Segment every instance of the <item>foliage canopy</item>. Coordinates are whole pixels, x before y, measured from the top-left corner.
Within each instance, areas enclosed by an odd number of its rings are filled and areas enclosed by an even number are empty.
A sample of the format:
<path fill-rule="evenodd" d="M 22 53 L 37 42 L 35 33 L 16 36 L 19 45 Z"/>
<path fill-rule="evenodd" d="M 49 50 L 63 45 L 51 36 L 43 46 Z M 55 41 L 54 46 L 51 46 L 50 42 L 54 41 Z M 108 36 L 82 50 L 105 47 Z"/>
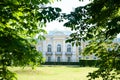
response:
<path fill-rule="evenodd" d="M 78 45 L 80 45 L 82 40 L 86 41 L 87 39 L 89 42 L 89 44 L 84 51 L 83 55 L 84 54 L 93 54 L 93 53 L 100 58 L 101 65 L 99 65 L 99 69 L 98 70 L 94 72 L 89 74 L 89 75 L 91 78 L 89 79 L 94 79 L 101 76 L 104 80 L 111 80 L 120 78 L 120 72 L 119 67 L 120 69 L 120 62 L 119 64 L 120 58 L 120 52 L 119 54 L 120 49 L 120 45 L 117 43 L 113 43 L 113 39 L 116 38 L 117 34 L 120 33 L 120 1 L 118 0 L 92 0 L 89 4 L 75 8 L 75 10 L 69 14 L 65 15 L 64 14 L 64 18 L 68 20 L 69 21 L 64 24 L 67 27 L 72 28 L 70 29 L 74 31 L 75 32 L 71 34 L 69 39 L 66 41 Z"/>
<path fill-rule="evenodd" d="M 41 34 L 39 37 L 40 39 L 44 39 L 44 37 L 42 34 L 45 34 L 46 32 L 43 28 L 46 22 L 49 22 L 56 19 L 60 14 L 61 9 L 57 8 L 48 7 L 42 6 L 54 0 L 0 0 L 0 80 L 13 80 L 14 78 L 16 79 L 14 74 L 12 74 L 12 72 L 7 69 L 7 66 L 10 65 L 20 66 L 31 65 L 36 65 L 40 64 L 43 60 L 42 55 L 40 52 L 36 51 L 35 46 L 35 41 L 34 36 L 39 33 Z"/>

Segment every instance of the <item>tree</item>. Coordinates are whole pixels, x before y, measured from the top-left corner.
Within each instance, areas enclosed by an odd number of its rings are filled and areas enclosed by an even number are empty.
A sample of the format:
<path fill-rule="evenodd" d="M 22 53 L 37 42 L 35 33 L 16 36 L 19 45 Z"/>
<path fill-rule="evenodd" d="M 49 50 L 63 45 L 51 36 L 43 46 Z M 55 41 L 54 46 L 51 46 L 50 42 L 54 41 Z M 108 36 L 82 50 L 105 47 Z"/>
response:
<path fill-rule="evenodd" d="M 0 0 L 0 80 L 10 80 L 17 79 L 16 77 L 15 79 L 15 74 L 8 70 L 7 66 L 10 65 L 18 66 L 35 65 L 39 65 L 43 60 L 41 52 L 36 51 L 35 47 L 34 43 L 35 44 L 34 36 L 39 33 L 41 33 L 41 35 L 39 37 L 40 39 L 44 39 L 44 37 L 42 34 L 43 32 L 43 34 L 47 32 L 43 29 L 43 27 L 47 21 L 48 22 L 49 22 L 56 19 L 58 17 L 59 17 L 61 9 L 57 8 L 48 7 L 42 6 L 48 3 L 50 3 L 50 0 Z"/>
<path fill-rule="evenodd" d="M 99 68 L 97 71 L 93 71 L 95 72 L 89 74 L 90 79 L 94 79 L 100 77 L 101 77 L 105 80 L 111 80 L 120 78 L 120 52 L 119 54 L 120 49 L 120 45 L 117 43 L 113 43 L 113 39 L 115 38 L 118 33 L 120 33 L 120 1 L 118 0 L 94 0 L 90 3 L 84 6 L 82 6 L 75 8 L 75 10 L 69 14 L 65 15 L 64 13 L 63 17 L 69 21 L 64 24 L 67 27 L 69 27 L 75 32 L 70 35 L 71 38 L 68 39 L 67 42 L 70 42 L 74 44 L 79 45 L 81 44 L 81 40 L 89 40 L 89 44 L 84 51 L 83 55 L 84 54 L 91 54 L 93 53 L 100 58 L 100 63 Z"/>

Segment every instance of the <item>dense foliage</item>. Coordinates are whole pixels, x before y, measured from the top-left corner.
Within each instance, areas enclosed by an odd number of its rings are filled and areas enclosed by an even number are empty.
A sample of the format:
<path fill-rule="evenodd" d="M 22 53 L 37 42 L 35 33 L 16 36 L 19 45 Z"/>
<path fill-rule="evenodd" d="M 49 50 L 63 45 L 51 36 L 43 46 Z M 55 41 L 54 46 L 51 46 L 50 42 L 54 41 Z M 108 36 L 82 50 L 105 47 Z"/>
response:
<path fill-rule="evenodd" d="M 120 0 L 92 0 L 89 4 L 75 8 L 75 10 L 69 14 L 65 15 L 62 16 L 69 21 L 64 24 L 67 27 L 72 28 L 70 29 L 74 31 L 73 32 L 70 36 L 70 38 L 66 41 L 69 42 L 70 42 L 74 44 L 79 45 L 81 44 L 81 40 L 88 41 L 89 41 L 89 44 L 84 51 L 84 54 L 93 54 L 93 53 L 97 56 L 98 56 L 101 61 L 101 63 L 98 70 L 94 72 L 89 74 L 90 79 L 94 79 L 100 77 L 101 77 L 105 80 L 111 80 L 120 78 L 120 72 L 119 67 L 120 69 L 120 63 L 117 61 L 120 60 L 120 47 L 119 43 L 113 43 L 113 39 L 117 36 L 118 33 L 120 33 Z"/>
<path fill-rule="evenodd" d="M 44 5 L 54 0 L 0 0 L 0 80 L 11 80 L 16 79 L 15 74 L 8 70 L 7 67 L 9 65 L 21 66 L 30 65 L 37 65 L 42 62 L 42 57 L 41 53 L 37 52 L 35 48 L 34 37 L 38 32 L 40 34 L 39 39 L 44 39 L 43 35 L 42 34 L 46 33 L 43 27 L 47 21 L 48 22 L 49 22 L 56 19 L 56 18 L 60 16 L 60 11 L 62 11 L 58 8 L 46 7 Z M 120 62 L 119 64 L 120 56 L 120 45 L 117 43 L 113 43 L 113 40 L 120 31 L 120 1 L 118 0 L 94 0 L 89 4 L 81 7 L 77 7 L 74 11 L 69 14 L 61 16 L 68 20 L 68 22 L 64 26 L 69 27 L 75 32 L 70 35 L 71 38 L 68 39 L 67 42 L 72 42 L 73 44 L 80 45 L 82 39 L 83 40 L 89 40 L 89 44 L 86 49 L 85 48 L 84 54 L 93 54 L 93 53 L 100 58 L 101 63 L 98 70 L 94 72 L 89 74 L 90 78 L 90 79 L 94 79 L 98 77 L 102 77 L 104 80 L 108 80 L 117 79 L 120 77 Z"/>
<path fill-rule="evenodd" d="M 43 28 L 46 22 L 49 22 L 56 19 L 60 14 L 59 13 L 61 10 L 59 8 L 45 7 L 44 5 L 51 2 L 50 0 L 0 0 L 0 80 L 11 80 L 16 79 L 15 76 L 15 74 L 8 70 L 7 67 L 9 65 L 20 66 L 33 65 L 37 65 L 41 63 L 43 58 L 40 52 L 36 51 L 35 47 L 34 43 L 35 44 L 34 36 L 39 33 L 40 34 L 39 38 L 44 40 L 44 36 L 42 34 L 46 33 L 46 32 Z"/>

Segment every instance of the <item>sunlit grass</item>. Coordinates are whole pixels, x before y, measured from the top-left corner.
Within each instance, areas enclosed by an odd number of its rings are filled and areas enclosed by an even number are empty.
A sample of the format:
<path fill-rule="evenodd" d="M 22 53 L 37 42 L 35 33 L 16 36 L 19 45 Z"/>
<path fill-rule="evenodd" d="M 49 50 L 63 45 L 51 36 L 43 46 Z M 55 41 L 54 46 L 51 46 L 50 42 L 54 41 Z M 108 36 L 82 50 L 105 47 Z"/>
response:
<path fill-rule="evenodd" d="M 86 67 L 72 66 L 62 66 L 58 65 L 60 66 L 56 66 L 52 65 L 54 66 L 44 66 L 36 67 L 33 71 L 32 68 L 28 67 L 26 67 L 23 69 L 19 67 L 10 67 L 9 69 L 16 73 L 17 73 L 18 80 L 87 80 L 88 78 L 86 77 L 88 73 L 93 71 L 97 69 L 97 68 Z M 97 80 L 99 80 L 98 78 Z"/>

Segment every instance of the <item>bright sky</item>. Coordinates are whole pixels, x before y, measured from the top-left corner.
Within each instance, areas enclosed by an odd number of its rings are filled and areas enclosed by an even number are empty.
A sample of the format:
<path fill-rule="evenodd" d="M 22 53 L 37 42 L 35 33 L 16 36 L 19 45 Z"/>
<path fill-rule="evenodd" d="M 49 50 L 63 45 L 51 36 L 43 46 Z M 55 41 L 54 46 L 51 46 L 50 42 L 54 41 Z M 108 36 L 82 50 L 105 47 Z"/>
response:
<path fill-rule="evenodd" d="M 61 8 L 63 13 L 69 13 L 74 10 L 74 8 L 78 7 L 79 6 L 83 6 L 89 3 L 89 0 L 84 0 L 84 2 L 80 2 L 79 0 L 62 0 L 60 1 L 56 1 L 52 4 L 49 6 L 57 7 Z M 63 31 L 68 30 L 70 31 L 71 30 L 65 27 L 63 27 L 64 22 L 52 21 L 54 22 L 51 22 L 46 25 L 46 29 L 48 32 L 54 30 L 59 30 Z M 120 34 L 118 34 L 117 37 L 120 37 Z"/>
<path fill-rule="evenodd" d="M 73 11 L 73 9 L 79 6 L 84 6 L 84 5 L 89 3 L 89 0 L 84 0 L 84 2 L 80 2 L 79 0 L 63 0 L 59 1 L 57 3 L 57 1 L 52 4 L 51 5 L 51 6 L 56 7 L 57 7 L 61 8 L 63 13 L 71 13 L 69 12 Z M 64 22 L 61 22 L 61 23 L 57 21 L 52 21 L 54 22 L 49 23 L 46 25 L 46 29 L 48 32 L 54 30 L 70 30 L 70 29 L 63 27 Z"/>

